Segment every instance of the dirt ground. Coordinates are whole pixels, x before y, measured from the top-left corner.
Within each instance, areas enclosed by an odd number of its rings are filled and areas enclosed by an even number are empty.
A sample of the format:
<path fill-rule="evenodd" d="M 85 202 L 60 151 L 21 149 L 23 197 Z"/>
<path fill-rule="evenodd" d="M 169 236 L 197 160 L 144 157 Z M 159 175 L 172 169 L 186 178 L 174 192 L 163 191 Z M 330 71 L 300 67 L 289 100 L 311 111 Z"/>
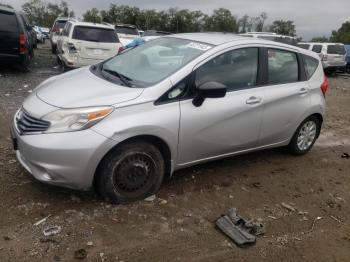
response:
<path fill-rule="evenodd" d="M 350 75 L 338 75 L 330 78 L 330 89 L 327 95 L 327 117 L 320 137 L 311 152 L 301 157 L 291 156 L 278 149 L 254 153 L 218 161 L 177 172 L 173 178 L 165 184 L 153 202 L 144 201 L 127 205 L 112 205 L 103 201 L 92 192 L 78 192 L 46 185 L 36 181 L 17 162 L 9 139 L 9 127 L 13 114 L 33 88 L 48 77 L 63 72 L 55 67 L 55 58 L 50 54 L 49 45 L 39 46 L 31 72 L 24 74 L 4 67 L 0 71 L 0 261 L 75 261 L 75 251 L 83 249 L 87 252 L 86 261 L 287 261 L 350 261 L 350 159 L 340 157 L 345 153 L 350 153 Z M 242 216 L 263 221 L 266 226 L 266 234 L 258 238 L 256 244 L 248 248 L 239 248 L 215 228 L 215 220 L 230 207 L 236 207 Z M 50 226 L 61 226 L 61 232 L 54 236 L 44 237 L 43 229 Z M 294 207 L 296 211 L 291 211 L 282 206 L 282 202 Z M 34 223 L 48 216 L 47 220 L 36 227 Z"/>

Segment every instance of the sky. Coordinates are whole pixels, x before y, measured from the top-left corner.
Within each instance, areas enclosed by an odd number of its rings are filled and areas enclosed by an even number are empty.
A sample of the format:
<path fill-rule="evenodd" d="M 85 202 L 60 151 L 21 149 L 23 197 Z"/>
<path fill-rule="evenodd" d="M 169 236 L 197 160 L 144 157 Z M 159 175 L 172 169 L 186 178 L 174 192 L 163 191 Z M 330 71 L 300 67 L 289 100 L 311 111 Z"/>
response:
<path fill-rule="evenodd" d="M 163 10 L 172 7 L 186 8 L 193 10 L 200 10 L 210 15 L 213 10 L 222 7 L 229 9 L 233 15 L 240 17 L 246 14 L 253 16 L 257 16 L 263 11 L 268 14 L 267 24 L 279 19 L 288 20 L 294 20 L 298 36 L 302 36 L 305 40 L 309 40 L 313 37 L 320 36 L 330 36 L 332 30 L 337 29 L 346 21 L 350 21 L 350 0 L 251 0 L 117 0 L 66 0 L 71 8 L 75 11 L 76 16 L 80 17 L 88 9 L 95 7 L 99 9 L 108 9 L 111 3 L 118 4 L 125 4 L 139 7 L 143 9 L 152 9 Z M 0 0 L 0 2 L 5 2 L 10 4 L 17 9 L 20 9 L 25 0 Z M 54 3 L 59 1 L 53 0 L 43 0 Z"/>

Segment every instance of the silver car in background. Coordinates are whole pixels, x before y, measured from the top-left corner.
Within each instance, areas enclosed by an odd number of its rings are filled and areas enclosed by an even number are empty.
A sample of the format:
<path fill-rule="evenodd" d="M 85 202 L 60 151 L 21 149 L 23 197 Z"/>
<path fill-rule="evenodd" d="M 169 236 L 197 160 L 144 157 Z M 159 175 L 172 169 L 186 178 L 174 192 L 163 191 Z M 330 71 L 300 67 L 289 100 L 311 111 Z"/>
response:
<path fill-rule="evenodd" d="M 166 36 L 149 42 L 120 54 L 99 64 L 72 71 L 46 80 L 26 99 L 14 118 L 12 136 L 18 160 L 36 179 L 49 184 L 85 190 L 95 187 L 104 198 L 117 203 L 133 201 L 144 198 L 157 192 L 165 176 L 170 176 L 173 172 L 182 168 L 213 160 L 263 149 L 286 146 L 292 154 L 301 155 L 309 151 L 319 135 L 325 112 L 325 95 L 328 84 L 323 72 L 319 57 L 315 53 L 292 46 L 265 40 L 218 33 L 194 33 Z"/>

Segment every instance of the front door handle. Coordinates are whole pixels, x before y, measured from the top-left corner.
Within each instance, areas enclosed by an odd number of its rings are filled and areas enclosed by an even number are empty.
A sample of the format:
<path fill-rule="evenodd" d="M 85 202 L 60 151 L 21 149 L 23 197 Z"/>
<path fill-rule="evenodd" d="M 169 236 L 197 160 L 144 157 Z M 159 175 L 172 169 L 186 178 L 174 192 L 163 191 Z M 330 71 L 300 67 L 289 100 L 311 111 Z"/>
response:
<path fill-rule="evenodd" d="M 257 104 L 261 103 L 262 99 L 259 97 L 251 96 L 253 97 L 251 97 L 246 100 L 246 104 L 251 105 Z"/>
<path fill-rule="evenodd" d="M 307 94 L 308 92 L 307 88 L 302 88 L 297 92 L 302 95 L 303 94 Z"/>

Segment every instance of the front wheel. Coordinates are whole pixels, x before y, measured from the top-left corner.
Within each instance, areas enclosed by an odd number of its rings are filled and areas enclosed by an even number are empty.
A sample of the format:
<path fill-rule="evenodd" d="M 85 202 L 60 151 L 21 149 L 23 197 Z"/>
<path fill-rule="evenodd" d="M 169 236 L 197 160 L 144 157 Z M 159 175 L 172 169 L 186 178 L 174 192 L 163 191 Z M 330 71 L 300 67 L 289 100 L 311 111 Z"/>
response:
<path fill-rule="evenodd" d="M 288 146 L 289 152 L 295 155 L 302 155 L 306 153 L 311 149 L 320 133 L 320 129 L 321 125 L 319 120 L 316 116 L 311 116 L 303 121 L 296 131 L 291 141 Z"/>
<path fill-rule="evenodd" d="M 149 143 L 140 141 L 122 145 L 111 152 L 102 160 L 96 175 L 97 189 L 99 192 L 105 199 L 115 203 L 119 203 L 130 202 L 143 199 L 157 192 L 159 189 L 163 180 L 165 169 L 164 159 L 157 147 Z"/>

